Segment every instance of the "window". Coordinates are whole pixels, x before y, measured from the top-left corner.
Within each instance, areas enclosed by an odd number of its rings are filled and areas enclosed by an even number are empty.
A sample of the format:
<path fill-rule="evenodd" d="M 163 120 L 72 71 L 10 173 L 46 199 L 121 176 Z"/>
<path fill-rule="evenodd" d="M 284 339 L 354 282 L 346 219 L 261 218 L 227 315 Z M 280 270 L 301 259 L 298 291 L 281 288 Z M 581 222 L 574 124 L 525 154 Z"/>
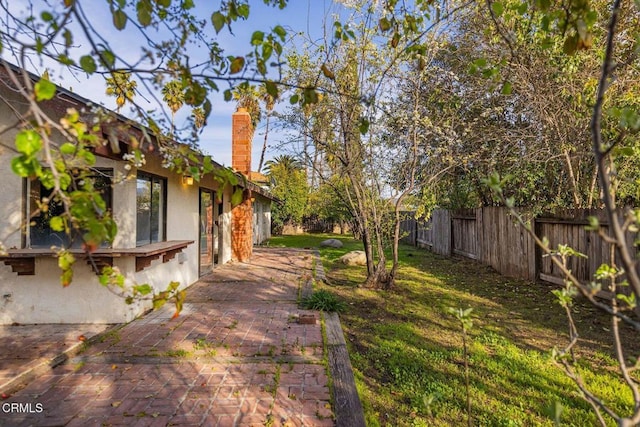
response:
<path fill-rule="evenodd" d="M 50 198 L 52 190 L 45 187 L 39 181 L 36 180 L 27 182 L 29 198 L 29 210 L 26 214 L 30 217 L 28 244 L 31 248 L 56 246 L 61 247 L 80 247 L 82 243 L 82 231 L 74 228 L 69 235 L 63 231 L 55 231 L 50 228 L 50 219 L 55 216 L 58 216 L 64 213 L 64 208 L 61 202 L 56 198 Z M 92 179 L 94 188 L 98 191 L 105 202 L 108 212 L 112 207 L 112 183 L 111 178 L 112 174 L 112 170 L 96 170 L 94 174 L 85 179 Z M 47 209 L 43 212 L 38 207 L 38 202 L 48 200 Z"/>
<path fill-rule="evenodd" d="M 138 173 L 137 179 L 136 200 L 136 245 L 139 246 L 152 243 L 160 242 L 165 240 L 166 208 L 166 179 L 148 174 Z"/>

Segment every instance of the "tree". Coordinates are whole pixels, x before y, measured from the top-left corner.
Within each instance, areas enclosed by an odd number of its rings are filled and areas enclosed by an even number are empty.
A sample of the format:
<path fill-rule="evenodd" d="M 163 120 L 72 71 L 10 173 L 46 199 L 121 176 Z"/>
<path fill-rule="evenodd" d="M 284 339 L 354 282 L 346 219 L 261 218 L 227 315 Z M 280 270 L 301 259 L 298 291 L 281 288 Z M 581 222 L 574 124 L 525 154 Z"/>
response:
<path fill-rule="evenodd" d="M 266 166 L 267 175 L 273 183 L 270 189 L 272 194 L 281 201 L 274 208 L 272 212 L 272 228 L 277 232 L 281 232 L 284 225 L 300 225 L 306 212 L 308 195 L 308 191 L 306 175 L 300 163 L 294 157 L 287 155 L 280 155 L 271 160 L 267 161 Z"/>
<path fill-rule="evenodd" d="M 420 126 L 413 126 L 415 138 L 408 137 L 397 123 L 401 121 L 410 122 L 420 113 L 412 104 L 408 109 L 397 106 L 404 96 L 398 96 L 400 84 L 409 77 L 408 71 L 429 62 L 438 46 L 434 42 L 439 32 L 434 30 L 433 37 L 425 37 L 419 47 L 411 46 L 412 40 L 390 29 L 395 25 L 387 21 L 388 11 L 399 5 L 388 4 L 386 9 L 373 2 L 350 2 L 350 18 L 348 22 L 334 24 L 334 36 L 314 51 L 308 47 L 315 43 L 305 45 L 306 52 L 290 55 L 289 63 L 299 65 L 290 77 L 296 86 L 312 86 L 318 88 L 320 94 L 315 98 L 301 90 L 296 99 L 300 104 L 285 118 L 302 130 L 302 155 L 313 168 L 312 187 L 317 176 L 322 186 L 332 175 L 345 179 L 344 196 L 354 217 L 355 230 L 362 240 L 367 260 L 367 286 L 389 288 L 393 287 L 398 266 L 397 245 L 399 238 L 399 209 L 407 196 L 418 191 L 420 157 L 427 158 L 424 140 L 418 137 Z M 428 33 L 426 17 L 415 16 L 407 24 Z M 394 254 L 391 271 L 387 270 L 385 250 L 390 246 Z M 433 175 L 423 173 L 425 182 Z M 390 129 L 395 119 L 396 131 Z M 391 201 L 393 194 L 399 197 Z"/>
<path fill-rule="evenodd" d="M 261 99 L 265 106 L 266 114 L 265 133 L 258 167 L 257 171 L 261 171 L 264 164 L 264 159 L 266 151 L 268 144 L 268 139 L 270 123 L 270 120 L 277 101 L 277 96 L 272 95 L 267 91 L 266 86 L 260 86 L 259 92 L 261 96 Z"/>
<path fill-rule="evenodd" d="M 262 110 L 260 106 L 260 93 L 256 86 L 255 86 L 245 82 L 237 86 L 233 91 L 233 99 L 236 100 L 236 104 L 237 108 L 244 108 L 249 114 L 251 118 L 253 128 L 256 128 L 262 117 Z"/>
<path fill-rule="evenodd" d="M 503 52 L 491 66 L 486 60 L 473 64 L 488 71 L 514 79 L 513 87 L 502 91 L 516 108 L 510 111 L 512 117 L 524 117 L 528 126 L 523 136 L 534 143 L 539 135 L 552 136 L 564 168 L 569 202 L 579 207 L 598 195 L 608 223 L 606 227 L 595 217 L 590 218 L 589 229 L 595 231 L 612 255 L 612 263 L 602 265 L 589 283 L 580 283 L 568 267 L 568 258 L 581 255 L 564 244 L 552 249 L 547 241 L 536 236 L 532 227 L 515 208 L 520 203 L 509 188 L 508 180 L 496 173 L 486 181 L 499 201 L 507 205 L 523 227 L 529 231 L 541 250 L 564 274 L 565 286 L 554 291 L 568 318 L 569 343 L 553 353 L 555 359 L 575 383 L 581 395 L 592 407 L 603 426 L 612 420 L 619 426 L 631 426 L 640 424 L 640 387 L 637 376 L 640 357 L 625 352 L 625 344 L 620 332 L 625 325 L 636 333 L 640 330 L 637 303 L 640 292 L 637 252 L 640 210 L 622 204 L 618 194 L 622 189 L 625 201 L 633 200 L 638 189 L 637 172 L 630 174 L 635 165 L 630 159 L 636 152 L 640 127 L 637 100 L 639 94 L 637 61 L 638 7 L 615 0 L 577 4 L 569 10 L 559 3 L 552 2 L 533 8 L 510 2 L 495 2 L 490 5 L 492 28 L 496 50 Z M 611 317 L 612 349 L 622 380 L 628 387 L 633 403 L 629 413 L 618 413 L 606 399 L 595 394 L 581 375 L 575 352 L 579 345 L 579 326 L 573 321 L 572 306 L 578 294 Z M 542 76 L 543 86 L 528 87 L 525 82 L 534 82 L 522 70 L 533 61 L 538 78 Z M 577 171 L 596 173 L 597 185 L 591 175 L 581 184 Z M 590 145 L 589 152 L 584 143 L 588 132 Z M 553 114 L 558 105 L 563 110 Z M 553 98 L 557 105 L 548 105 Z M 565 136 L 565 127 L 571 133 Z M 610 295 L 601 295 L 605 289 Z"/>

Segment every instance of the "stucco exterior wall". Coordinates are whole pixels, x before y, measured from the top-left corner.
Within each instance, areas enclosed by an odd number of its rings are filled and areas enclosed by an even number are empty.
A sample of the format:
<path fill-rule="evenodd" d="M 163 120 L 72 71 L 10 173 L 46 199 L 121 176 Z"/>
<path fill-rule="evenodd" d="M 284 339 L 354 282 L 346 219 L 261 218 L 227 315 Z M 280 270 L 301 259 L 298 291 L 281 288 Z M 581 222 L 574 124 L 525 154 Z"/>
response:
<path fill-rule="evenodd" d="M 131 321 L 142 309 L 139 304 L 125 305 L 124 300 L 99 284 L 97 277 L 83 260 L 78 260 L 74 268 L 74 279 L 70 286 L 63 288 L 59 281 L 60 272 L 55 257 L 35 259 L 35 276 L 19 276 L 11 271 L 10 267 L 0 264 L 0 294 L 3 298 L 0 302 L 0 324 L 11 324 L 15 322 L 23 324 L 38 323 L 117 323 Z"/>
<path fill-rule="evenodd" d="M 100 285 L 97 277 L 83 259 L 78 259 L 74 267 L 74 278 L 70 287 L 64 288 L 59 283 L 60 272 L 55 257 L 38 257 L 35 262 L 35 276 L 19 276 L 4 264 L 0 262 L 0 324 L 23 323 L 113 323 L 128 322 L 151 307 L 151 301 L 139 301 L 130 305 L 125 304 L 124 300 Z M 135 272 L 135 257 L 114 258 L 114 266 L 118 267 L 130 283 L 148 283 L 158 291 L 165 290 L 171 281 L 178 281 L 183 289 L 198 280 L 199 198 L 198 184 L 189 186 L 182 183 L 182 176 L 163 169 L 157 158 L 147 158 L 147 164 L 139 170 L 167 178 L 166 240 L 191 240 L 195 241 L 171 260 L 163 263 L 162 256 L 140 272 Z M 136 247 L 136 179 L 115 184 L 112 194 L 113 214 L 119 230 L 113 245 L 115 249 Z M 9 190 L 0 192 L 0 201 L 3 211 L 0 224 L 3 233 L 12 228 L 18 230 L 23 216 L 23 180 L 10 171 L 10 156 L 3 152 L 0 156 L 0 170 Z M 220 217 L 222 244 L 219 262 L 227 262 L 230 258 L 230 192 L 226 190 L 223 194 L 224 214 Z M 124 163 L 104 158 L 98 158 L 98 167 L 114 169 L 116 174 L 125 174 Z M 21 248 L 21 233 L 17 232 L 4 241 L 12 243 L 9 247 Z M 201 186 L 216 187 L 212 180 L 203 180 Z"/>
<path fill-rule="evenodd" d="M 151 301 L 139 301 L 127 306 L 124 300 L 99 284 L 98 278 L 83 258 L 78 257 L 74 270 L 74 278 L 70 286 L 63 288 L 60 283 L 60 271 L 54 256 L 38 255 L 35 259 L 35 274 L 19 276 L 0 260 L 0 324 L 23 323 L 115 323 L 128 322 L 152 306 Z M 200 203 L 200 187 L 221 192 L 212 177 L 206 177 L 199 183 L 188 185 L 183 183 L 182 176 L 163 168 L 160 159 L 153 154 L 146 154 L 146 163 L 138 170 L 166 178 L 166 232 L 164 240 L 188 240 L 193 242 L 172 259 L 164 263 L 161 256 L 144 269 L 136 272 L 136 257 L 131 255 L 113 258 L 113 265 L 119 268 L 129 283 L 148 283 L 158 291 L 164 291 L 171 281 L 179 281 L 182 289 L 195 282 L 199 275 Z M 29 247 L 29 235 L 20 228 L 26 221 L 28 203 L 26 182 L 11 171 L 11 160 L 17 153 L 12 149 L 17 131 L 15 111 L 24 110 L 26 105 L 15 93 L 0 84 L 0 92 L 11 108 L 4 102 L 0 102 L 0 177 L 2 186 L 0 190 L 0 240 L 7 249 L 19 249 Z M 125 162 L 98 156 L 96 167 L 113 170 L 115 178 L 112 194 L 112 213 L 119 230 L 112 245 L 113 250 L 136 248 L 136 170 L 126 171 Z M 232 192 L 230 187 L 222 190 L 222 212 L 219 216 L 218 264 L 226 263 L 232 259 L 232 210 L 230 201 Z M 42 108 L 50 112 L 53 117 L 59 117 L 70 107 L 82 109 L 83 101 L 68 93 L 42 104 Z M 259 244 L 270 235 L 270 222 L 269 199 L 256 199 L 261 203 L 260 214 L 256 216 L 256 228 L 260 230 Z M 128 174 L 132 177 L 127 180 L 121 180 Z"/>
<path fill-rule="evenodd" d="M 15 247 L 20 248 L 22 239 L 20 229 L 23 213 L 24 206 L 22 198 L 23 190 L 22 179 L 15 175 L 11 169 L 11 156 L 6 148 L 0 148 L 0 175 L 2 178 L 2 189 L 0 192 L 0 241 L 8 248 Z"/>
<path fill-rule="evenodd" d="M 223 210 L 221 215 L 218 220 L 221 225 L 221 246 L 219 249 L 219 263 L 222 264 L 229 262 L 232 258 L 231 243 L 232 239 L 231 224 L 231 202 L 230 202 L 232 193 L 230 188 L 226 188 L 223 194 Z"/>

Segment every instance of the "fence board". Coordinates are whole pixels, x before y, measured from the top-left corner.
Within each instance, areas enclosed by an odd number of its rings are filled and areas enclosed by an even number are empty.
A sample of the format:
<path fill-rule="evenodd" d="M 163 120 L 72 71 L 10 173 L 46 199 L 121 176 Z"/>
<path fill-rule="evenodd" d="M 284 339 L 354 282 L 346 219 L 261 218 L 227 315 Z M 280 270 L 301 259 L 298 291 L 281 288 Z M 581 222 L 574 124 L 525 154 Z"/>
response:
<path fill-rule="evenodd" d="M 473 259 L 478 259 L 478 251 L 477 238 L 478 234 L 477 229 L 476 216 L 474 211 L 468 212 L 463 212 L 453 211 L 451 215 L 452 243 L 452 251 L 453 253 Z"/>
<path fill-rule="evenodd" d="M 403 222 L 402 229 L 414 235 L 406 241 L 414 245 L 427 248 L 436 253 L 447 256 L 455 254 L 475 259 L 493 268 L 504 275 L 532 280 L 539 278 L 554 283 L 562 284 L 564 278 L 549 256 L 542 256 L 541 250 L 536 247 L 534 240 L 524 228 L 519 226 L 503 207 L 486 207 L 473 210 L 451 211 L 438 209 L 433 212 L 429 221 L 417 220 L 407 217 Z M 588 216 L 595 216 L 599 218 L 601 226 L 607 231 L 608 224 L 602 211 L 594 210 L 569 210 L 551 215 L 546 215 L 534 219 L 532 226 L 539 238 L 547 237 L 553 250 L 560 244 L 566 244 L 587 257 L 573 257 L 568 260 L 568 266 L 577 278 L 584 283 L 591 281 L 596 270 L 604 263 L 612 264 L 609 246 L 600 239 L 595 232 L 585 230 Z M 632 233 L 627 233 L 627 239 L 630 250 L 637 254 L 633 241 L 636 236 Z M 640 271 L 640 265 L 635 266 Z"/>

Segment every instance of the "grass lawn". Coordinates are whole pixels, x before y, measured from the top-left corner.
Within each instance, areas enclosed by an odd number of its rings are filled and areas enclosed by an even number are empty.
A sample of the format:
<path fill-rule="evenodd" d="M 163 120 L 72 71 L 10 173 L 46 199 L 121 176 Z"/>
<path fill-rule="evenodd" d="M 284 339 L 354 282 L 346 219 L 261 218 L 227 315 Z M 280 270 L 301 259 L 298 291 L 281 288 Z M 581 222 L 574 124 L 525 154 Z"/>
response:
<path fill-rule="evenodd" d="M 466 426 L 466 408 L 461 327 L 456 319 L 446 311 L 448 307 L 473 308 L 470 353 L 472 424 L 480 426 L 554 426 L 552 406 L 558 401 L 563 407 L 560 417 L 562 426 L 590 426 L 598 424 L 590 406 L 580 398 L 576 387 L 550 359 L 550 349 L 565 345 L 568 340 L 566 321 L 562 310 L 551 293 L 553 287 L 506 278 L 479 264 L 468 260 L 444 258 L 406 245 L 400 249 L 401 268 L 397 285 L 391 292 L 358 287 L 365 277 L 364 267 L 347 267 L 335 262 L 343 253 L 361 248 L 361 244 L 345 236 L 329 235 L 304 235 L 271 238 L 271 246 L 316 247 L 321 241 L 330 237 L 342 240 L 345 246 L 339 249 L 325 248 L 320 250 L 328 283 L 317 283 L 317 289 L 327 289 L 341 297 L 348 307 L 340 315 L 368 426 Z M 610 342 L 608 319 L 589 306 L 578 304 L 573 308 L 582 340 L 576 354 L 580 360 L 582 374 L 593 391 L 619 412 L 630 411 L 632 401 L 630 392 L 617 377 Z M 632 354 L 640 354 L 640 342 L 629 333 Z"/>

